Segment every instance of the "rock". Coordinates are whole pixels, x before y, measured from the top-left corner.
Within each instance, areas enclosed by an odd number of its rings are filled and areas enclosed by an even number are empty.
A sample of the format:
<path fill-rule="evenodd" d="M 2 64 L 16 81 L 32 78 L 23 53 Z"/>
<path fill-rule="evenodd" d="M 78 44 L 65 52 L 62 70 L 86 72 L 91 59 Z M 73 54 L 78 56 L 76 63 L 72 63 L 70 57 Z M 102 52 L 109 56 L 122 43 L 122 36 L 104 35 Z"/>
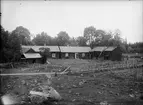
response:
<path fill-rule="evenodd" d="M 83 82 L 79 82 L 80 87 L 82 84 L 83 86 Z"/>
<path fill-rule="evenodd" d="M 75 88 L 78 86 L 74 85 L 72 86 Z"/>
<path fill-rule="evenodd" d="M 136 97 L 132 94 L 130 94 L 128 95 L 132 98 Z"/>
<path fill-rule="evenodd" d="M 83 74 L 81 74 L 81 77 L 83 77 Z"/>
<path fill-rule="evenodd" d="M 69 90 L 69 94 L 70 93 L 73 91 Z"/>
<path fill-rule="evenodd" d="M 37 83 L 37 80 L 35 78 L 34 82 Z"/>
<path fill-rule="evenodd" d="M 103 93 L 99 91 L 98 93 L 101 94 Z"/>
<path fill-rule="evenodd" d="M 53 98 L 57 100 L 61 100 L 62 98 L 60 95 L 54 88 L 50 87 L 51 88 L 49 92 L 51 98 Z"/>
<path fill-rule="evenodd" d="M 73 102 L 77 100 L 75 99 L 72 100 Z"/>
<path fill-rule="evenodd" d="M 114 94 L 113 91 L 109 91 L 110 94 Z"/>
<path fill-rule="evenodd" d="M 106 85 L 105 84 L 101 84 L 101 86 L 106 87 Z"/>
<path fill-rule="evenodd" d="M 77 96 L 81 95 L 79 94 L 81 93 L 76 93 Z"/>
<path fill-rule="evenodd" d="M 100 102 L 100 105 L 107 105 L 111 105 L 107 103 L 109 102 L 105 101 L 102 101 L 104 102 Z"/>
<path fill-rule="evenodd" d="M 21 99 L 14 94 L 6 94 L 2 96 L 1 99 L 4 105 L 9 105 L 20 104 L 21 100 Z"/>

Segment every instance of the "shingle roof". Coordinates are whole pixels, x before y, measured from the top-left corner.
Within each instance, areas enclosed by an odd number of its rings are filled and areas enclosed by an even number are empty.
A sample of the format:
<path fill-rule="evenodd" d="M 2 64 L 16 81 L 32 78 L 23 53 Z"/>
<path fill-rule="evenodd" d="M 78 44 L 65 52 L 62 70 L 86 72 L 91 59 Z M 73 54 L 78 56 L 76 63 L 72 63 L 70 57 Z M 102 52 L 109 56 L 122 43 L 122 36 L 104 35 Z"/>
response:
<path fill-rule="evenodd" d="M 27 54 L 23 54 L 25 58 L 41 58 L 41 55 L 38 53 L 25 53 Z"/>
<path fill-rule="evenodd" d="M 27 48 L 23 47 L 22 50 L 23 53 L 27 52 L 30 48 Z"/>
<path fill-rule="evenodd" d="M 22 46 L 22 50 L 24 48 L 31 48 L 37 52 L 40 52 L 39 48 L 43 47 L 46 48 L 50 48 L 50 52 L 60 52 L 59 48 L 57 47 L 59 46 Z"/>
<path fill-rule="evenodd" d="M 105 49 L 105 51 L 112 51 L 117 47 L 107 47 L 109 48 Z"/>
<path fill-rule="evenodd" d="M 60 52 L 59 47 L 57 46 L 45 46 L 51 49 L 49 50 L 52 52 Z"/>
<path fill-rule="evenodd" d="M 61 53 L 62 52 L 74 52 L 72 53 L 77 52 L 88 52 L 92 49 L 89 47 L 85 47 L 71 46 L 60 46 Z"/>
<path fill-rule="evenodd" d="M 96 51 L 101 51 L 99 52 L 106 51 L 113 51 L 116 47 L 117 46 L 112 46 L 108 47 L 104 46 L 98 46 L 100 47 L 96 47 L 91 50 L 91 52 Z"/>
<path fill-rule="evenodd" d="M 96 51 L 100 51 L 100 52 L 104 51 L 107 47 L 105 46 L 102 46 L 98 47 L 94 47 L 91 51 L 91 52 Z"/>

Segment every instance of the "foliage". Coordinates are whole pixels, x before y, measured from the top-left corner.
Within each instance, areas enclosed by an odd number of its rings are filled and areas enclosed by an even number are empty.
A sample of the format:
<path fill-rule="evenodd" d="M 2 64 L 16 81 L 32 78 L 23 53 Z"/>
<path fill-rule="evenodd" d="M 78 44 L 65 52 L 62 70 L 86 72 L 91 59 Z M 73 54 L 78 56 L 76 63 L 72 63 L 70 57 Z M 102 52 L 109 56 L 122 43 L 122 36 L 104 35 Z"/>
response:
<path fill-rule="evenodd" d="M 58 33 L 57 37 L 57 41 L 58 45 L 63 46 L 69 45 L 69 42 L 70 38 L 68 34 L 64 31 L 62 31 Z"/>
<path fill-rule="evenodd" d="M 84 30 L 84 36 L 88 42 L 88 44 L 89 44 L 93 43 L 91 42 L 94 41 L 95 37 L 97 37 L 96 30 L 97 29 L 92 26 L 88 27 L 87 26 Z"/>
<path fill-rule="evenodd" d="M 77 38 L 77 42 L 78 46 L 87 46 L 86 42 L 87 42 L 86 38 L 81 36 L 80 36 L 78 37 Z"/>
<path fill-rule="evenodd" d="M 137 42 L 132 44 L 130 44 L 132 43 L 128 44 L 129 48 L 129 52 L 132 53 L 143 53 L 143 42 Z"/>
<path fill-rule="evenodd" d="M 51 38 L 48 34 L 47 36 L 47 33 L 43 32 L 41 34 L 37 34 L 36 36 L 32 41 L 37 45 L 50 45 L 51 43 Z"/>
<path fill-rule="evenodd" d="M 70 46 L 77 46 L 78 44 L 75 38 L 73 37 L 74 38 L 70 38 L 69 43 Z"/>
<path fill-rule="evenodd" d="M 28 29 L 23 27 L 24 26 L 20 26 L 16 28 L 13 32 L 13 33 L 17 34 L 18 38 L 19 36 L 20 42 L 23 46 L 24 45 L 28 45 L 33 44 L 31 42 L 30 33 Z"/>
<path fill-rule="evenodd" d="M 92 49 L 93 47 L 98 46 L 119 46 L 124 53 L 143 53 L 143 42 L 139 42 L 131 44 L 132 43 L 127 44 L 127 42 L 125 39 L 121 38 L 121 31 L 118 29 L 117 28 L 114 32 L 112 31 L 107 32 L 103 30 L 99 29 L 98 30 L 94 27 L 93 26 L 87 27 L 84 29 L 84 33 L 83 36 L 75 37 L 70 38 L 70 37 L 67 32 L 63 31 L 59 32 L 56 37 L 52 37 L 47 34 L 48 33 L 43 32 L 35 36 L 31 42 L 31 35 L 28 29 L 21 26 L 17 27 L 16 29 L 11 32 L 6 31 L 1 25 L 1 35 L 0 40 L 1 44 L 0 57 L 0 62 L 10 62 L 19 61 L 20 57 L 21 46 L 19 45 L 39 45 L 44 46 L 42 45 L 68 46 L 66 45 L 73 46 L 87 46 L 88 43 Z M 40 53 L 45 57 L 43 61 L 44 63 L 46 58 L 50 55 L 49 52 L 50 51 L 44 50 L 45 52 L 42 52 Z M 45 55 L 45 53 L 46 52 L 49 55 Z"/>
<path fill-rule="evenodd" d="M 42 57 L 42 62 L 43 64 L 46 63 L 48 57 L 49 59 L 50 55 L 50 49 L 48 48 L 41 47 L 40 49 L 40 53 Z"/>
<path fill-rule="evenodd" d="M 4 62 L 2 63 L 7 62 L 12 62 L 19 61 L 21 56 L 20 51 L 21 51 L 20 40 L 17 34 L 17 33 L 14 32 L 10 33 L 9 32 L 4 30 L 2 26 L 1 27 L 1 47 L 2 45 L 0 53 L 1 57 L 0 62 Z"/>

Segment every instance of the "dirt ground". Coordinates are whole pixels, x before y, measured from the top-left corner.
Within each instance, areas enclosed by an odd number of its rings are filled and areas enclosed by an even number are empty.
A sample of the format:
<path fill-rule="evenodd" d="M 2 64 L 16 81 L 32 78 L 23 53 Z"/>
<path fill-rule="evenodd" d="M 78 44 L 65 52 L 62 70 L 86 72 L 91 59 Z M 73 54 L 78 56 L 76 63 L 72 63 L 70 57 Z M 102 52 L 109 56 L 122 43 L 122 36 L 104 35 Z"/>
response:
<path fill-rule="evenodd" d="M 61 75 L 54 76 L 56 75 L 52 75 L 51 86 L 58 91 L 61 96 L 62 96 L 63 100 L 56 102 L 48 103 L 48 105 L 107 105 L 107 104 L 102 104 L 100 103 L 105 101 L 109 104 L 112 105 L 141 105 L 143 104 L 143 100 L 140 99 L 140 97 L 143 92 L 143 80 L 142 73 L 143 67 L 136 67 L 137 64 L 141 64 L 141 60 L 134 60 L 117 62 L 107 61 L 85 60 L 65 59 L 59 60 L 61 59 L 49 59 L 50 64 L 44 65 L 34 64 L 23 66 L 13 69 L 4 69 L 0 71 L 3 73 L 29 73 L 34 72 L 32 73 L 39 72 L 52 72 L 50 71 L 62 72 L 66 67 L 70 66 L 72 67 L 68 70 L 71 71 L 67 74 Z M 30 102 L 29 98 L 28 98 L 30 90 L 41 91 L 40 86 L 42 85 L 46 85 L 46 84 L 48 80 L 46 75 L 33 75 L 31 76 L 27 75 L 19 76 L 1 76 L 1 94 L 11 93 L 15 94 L 20 97 L 23 101 L 25 105 L 34 105 L 35 103 Z M 43 103 L 39 105 L 47 105 Z M 108 70 L 104 71 L 106 67 L 106 70 L 108 67 Z M 129 67 L 132 65 L 134 67 Z M 95 72 L 98 70 L 100 72 Z"/>

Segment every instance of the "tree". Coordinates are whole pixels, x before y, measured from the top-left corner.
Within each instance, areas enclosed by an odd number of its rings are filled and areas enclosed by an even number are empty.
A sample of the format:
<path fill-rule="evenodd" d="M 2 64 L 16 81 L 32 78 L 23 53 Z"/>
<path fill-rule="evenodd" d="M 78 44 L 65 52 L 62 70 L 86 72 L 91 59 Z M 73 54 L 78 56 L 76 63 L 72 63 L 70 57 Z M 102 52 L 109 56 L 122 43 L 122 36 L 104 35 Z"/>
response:
<path fill-rule="evenodd" d="M 42 62 L 43 64 L 46 63 L 48 57 L 50 57 L 50 49 L 48 48 L 40 47 L 42 48 L 38 48 L 40 49 L 40 53 L 42 57 Z"/>
<path fill-rule="evenodd" d="M 76 38 L 78 39 L 77 40 L 78 46 L 87 46 L 86 42 L 87 42 L 86 38 L 81 36 L 80 36 Z"/>
<path fill-rule="evenodd" d="M 6 54 L 5 49 L 9 48 L 8 47 L 8 40 L 10 32 L 9 34 L 9 32 L 4 30 L 4 29 L 0 24 L 1 29 L 0 40 L 1 45 L 0 43 L 1 47 L 0 48 L 0 62 L 7 62 L 7 59 L 5 55 Z"/>
<path fill-rule="evenodd" d="M 20 40 L 17 34 L 13 32 L 12 32 L 10 36 L 9 35 L 8 44 L 9 48 L 8 46 L 8 51 L 6 52 L 8 59 L 12 62 L 19 61 L 21 57 L 21 51 L 20 53 L 21 49 Z"/>
<path fill-rule="evenodd" d="M 100 44 L 98 45 L 103 45 L 102 42 L 103 44 L 106 40 L 106 35 L 105 37 L 106 33 L 106 32 L 102 30 L 96 30 L 96 37 L 93 43 L 96 45 Z"/>
<path fill-rule="evenodd" d="M 58 45 L 63 46 L 69 45 L 69 41 L 70 37 L 69 36 L 65 31 L 62 31 L 58 33 L 57 37 L 57 41 Z"/>
<path fill-rule="evenodd" d="M 97 38 L 96 34 L 97 36 L 96 32 L 96 28 L 95 28 L 92 26 L 88 27 L 87 26 L 84 30 L 84 36 L 88 42 L 88 44 L 92 44 L 90 43 L 93 42 L 95 39 L 96 36 Z"/>
<path fill-rule="evenodd" d="M 77 46 L 78 45 L 77 41 L 74 37 L 69 40 L 69 45 L 72 46 Z"/>
<path fill-rule="evenodd" d="M 49 45 L 56 45 L 57 46 L 58 45 L 57 38 L 58 37 L 51 37 L 51 44 Z"/>
<path fill-rule="evenodd" d="M 28 45 L 32 42 L 29 41 L 31 41 L 30 37 L 30 33 L 28 29 L 23 27 L 24 26 L 20 26 L 16 28 L 13 32 L 13 33 L 17 34 L 20 40 L 20 43 L 23 45 Z"/>
<path fill-rule="evenodd" d="M 41 34 L 37 34 L 36 37 L 33 38 L 32 42 L 36 44 L 37 45 L 46 45 L 44 44 L 49 45 L 51 44 L 51 40 L 52 38 L 48 35 L 46 34 L 48 33 L 42 32 Z"/>

